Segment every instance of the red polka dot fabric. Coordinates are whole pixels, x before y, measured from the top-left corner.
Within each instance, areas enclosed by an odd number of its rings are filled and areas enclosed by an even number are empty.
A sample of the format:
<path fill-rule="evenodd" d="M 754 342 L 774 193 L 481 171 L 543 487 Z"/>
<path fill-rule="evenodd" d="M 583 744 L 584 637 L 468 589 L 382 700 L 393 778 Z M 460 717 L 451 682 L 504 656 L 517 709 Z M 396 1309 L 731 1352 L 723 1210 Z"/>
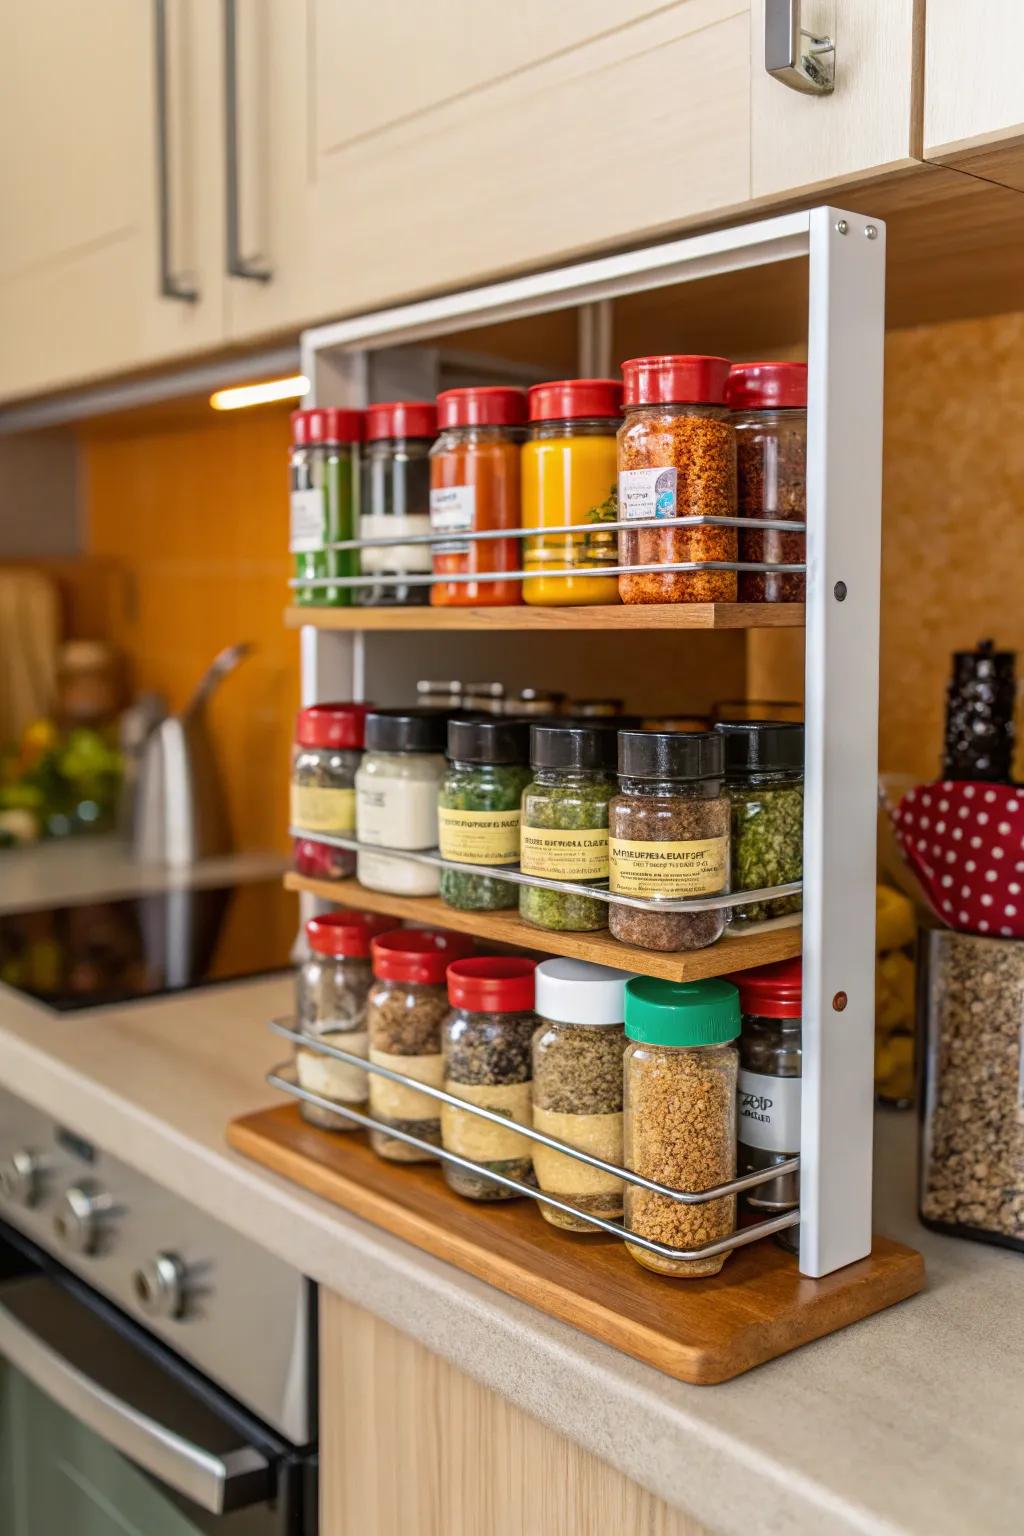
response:
<path fill-rule="evenodd" d="M 957 931 L 1011 938 L 1024 938 L 1024 787 L 949 781 L 912 788 L 892 813 L 896 834 L 906 858 L 924 889 L 938 918 Z"/>

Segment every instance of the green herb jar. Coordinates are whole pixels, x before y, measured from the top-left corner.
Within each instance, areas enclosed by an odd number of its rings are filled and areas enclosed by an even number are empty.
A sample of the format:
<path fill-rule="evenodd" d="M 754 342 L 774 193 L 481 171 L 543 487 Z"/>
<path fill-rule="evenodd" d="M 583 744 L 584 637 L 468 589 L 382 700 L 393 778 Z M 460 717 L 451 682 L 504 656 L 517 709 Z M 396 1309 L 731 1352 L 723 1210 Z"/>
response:
<path fill-rule="evenodd" d="M 804 725 L 775 721 L 720 722 L 715 728 L 725 740 L 725 793 L 731 804 L 731 844 L 732 892 L 740 892 L 788 883 L 802 879 Z M 799 893 L 762 902 L 736 905 L 731 916 L 734 926 L 800 912 L 803 900 Z"/>
<path fill-rule="evenodd" d="M 524 723 L 489 719 L 451 719 L 447 726 L 447 755 L 450 766 L 440 785 L 438 805 L 440 855 L 466 865 L 511 866 L 519 861 L 521 797 L 531 773 L 527 765 L 529 729 Z M 516 885 L 489 875 L 444 869 L 440 877 L 440 895 L 446 903 L 456 909 L 489 911 L 515 908 L 518 899 Z"/>
<path fill-rule="evenodd" d="M 523 793 L 520 867 L 522 873 L 576 883 L 600 883 L 608 880 L 608 806 L 617 786 L 614 775 L 616 732 L 607 728 L 566 724 L 544 724 L 531 727 L 530 761 L 534 776 Z M 524 885 L 520 889 L 519 915 L 536 926 L 553 931 L 596 931 L 608 925 L 608 903 L 576 893 Z"/>
<path fill-rule="evenodd" d="M 358 444 L 363 440 L 365 419 L 363 411 L 331 408 L 300 410 L 291 413 L 292 443 L 290 458 L 290 549 L 295 561 L 294 603 L 299 606 L 346 606 L 352 604 L 351 588 L 332 584 L 331 579 L 358 574 L 356 551 L 339 551 L 330 545 L 354 538 L 354 508 L 355 456 Z"/>

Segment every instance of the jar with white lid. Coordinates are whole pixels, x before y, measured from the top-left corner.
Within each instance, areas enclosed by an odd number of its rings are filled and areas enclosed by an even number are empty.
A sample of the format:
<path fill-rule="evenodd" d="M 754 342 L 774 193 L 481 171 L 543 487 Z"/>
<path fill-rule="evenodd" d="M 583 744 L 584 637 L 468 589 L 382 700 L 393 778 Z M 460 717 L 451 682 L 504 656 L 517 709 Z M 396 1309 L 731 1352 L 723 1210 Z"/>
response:
<path fill-rule="evenodd" d="M 365 720 L 365 753 L 356 776 L 356 833 L 361 845 L 357 862 L 358 881 L 372 890 L 411 896 L 437 895 L 440 871 L 434 866 L 371 851 L 372 847 L 418 851 L 436 848 L 438 840 L 438 790 L 447 766 L 444 754 L 446 717 L 434 711 L 372 711 Z"/>

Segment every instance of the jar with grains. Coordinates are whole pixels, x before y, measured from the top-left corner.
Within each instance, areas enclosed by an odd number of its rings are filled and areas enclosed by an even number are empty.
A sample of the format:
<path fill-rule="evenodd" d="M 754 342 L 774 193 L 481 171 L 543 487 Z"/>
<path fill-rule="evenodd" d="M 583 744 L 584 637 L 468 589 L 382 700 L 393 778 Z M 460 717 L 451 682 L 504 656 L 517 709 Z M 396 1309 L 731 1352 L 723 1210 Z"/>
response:
<path fill-rule="evenodd" d="M 437 397 L 439 435 L 431 451 L 430 509 L 433 532 L 451 536 L 433 546 L 434 583 L 431 589 L 431 604 L 441 606 L 508 605 L 522 602 L 521 583 L 514 579 L 500 579 L 500 573 L 520 569 L 520 542 L 519 538 L 471 540 L 464 536 L 473 531 L 512 529 L 520 527 L 520 455 L 526 417 L 526 396 L 520 389 L 491 387 L 448 390 Z M 479 573 L 499 572 L 499 580 L 475 580 Z M 471 576 L 470 580 L 444 580 L 451 576 Z"/>
<path fill-rule="evenodd" d="M 728 978 L 738 987 L 742 1017 L 738 1087 L 738 1172 L 742 1174 L 767 1169 L 799 1154 L 802 1065 L 802 961 L 798 958 L 740 972 Z M 747 1206 L 765 1217 L 799 1207 L 799 1173 L 792 1173 L 748 1190 L 744 1198 Z M 777 1242 L 793 1252 L 799 1248 L 798 1226 L 779 1232 Z"/>
<path fill-rule="evenodd" d="M 536 1130 L 605 1161 L 621 1165 L 623 1149 L 623 1075 L 625 986 L 630 974 L 605 966 L 569 959 L 551 959 L 538 966 L 536 974 L 536 1007 L 540 1023 L 533 1040 L 533 1123 Z M 623 1210 L 623 1181 L 538 1143 L 533 1143 L 533 1167 L 540 1189 L 607 1220 L 620 1218 Z M 541 1216 L 557 1227 L 578 1232 L 600 1231 L 581 1219 L 540 1204 Z"/>
<path fill-rule="evenodd" d="M 352 602 L 351 588 L 331 583 L 334 578 L 356 576 L 358 568 L 357 552 L 336 550 L 329 545 L 354 538 L 354 488 L 358 447 L 364 436 L 364 413 L 359 410 L 323 408 L 294 411 L 291 416 L 292 444 L 290 459 L 290 549 L 298 582 L 293 599 L 297 606 L 347 606 Z"/>
<path fill-rule="evenodd" d="M 442 930 L 402 929 L 374 938 L 371 946 L 373 977 L 367 1006 L 368 1060 L 438 1089 L 443 1085 L 442 1026 L 449 1012 L 445 976 L 451 962 L 472 952 L 472 938 Z M 369 1073 L 369 1114 L 393 1130 L 401 1131 L 439 1147 L 441 1142 L 440 1101 L 377 1074 Z M 381 1157 L 398 1162 L 434 1161 L 433 1156 L 384 1131 L 375 1129 L 370 1132 L 370 1145 Z"/>
<path fill-rule="evenodd" d="M 430 448 L 436 433 L 436 409 L 432 402 L 391 402 L 370 406 L 366 413 L 366 445 L 363 456 L 359 525 L 360 539 L 415 537 L 430 534 Z M 413 543 L 364 547 L 360 552 L 360 575 L 380 578 L 371 585 L 354 588 L 358 606 L 420 606 L 429 604 L 430 582 L 410 583 L 401 579 L 410 576 L 426 577 L 431 573 L 431 545 Z"/>
<path fill-rule="evenodd" d="M 309 953 L 297 971 L 297 1011 L 299 1028 L 306 1034 L 363 1058 L 367 1056 L 366 1008 L 371 981 L 370 948 L 372 937 L 394 929 L 394 920 L 385 916 L 343 909 L 308 920 L 305 930 Z M 298 1085 L 325 1098 L 364 1112 L 368 1098 L 368 1072 L 307 1048 L 297 1047 L 295 1055 Z M 300 1114 L 313 1124 L 339 1131 L 356 1129 L 354 1122 L 304 1101 L 300 1101 Z"/>
<path fill-rule="evenodd" d="M 726 398 L 736 430 L 739 516 L 749 518 L 804 522 L 806 518 L 806 450 L 807 364 L 795 362 L 756 362 L 733 365 L 726 385 Z M 738 535 L 740 561 L 792 564 L 806 562 L 806 538 L 804 532 L 743 528 Z M 739 572 L 738 600 L 753 602 L 803 602 L 805 597 L 805 573 Z"/>
<path fill-rule="evenodd" d="M 618 479 L 620 520 L 686 517 L 735 517 L 737 508 L 735 432 L 723 402 L 730 364 L 727 359 L 702 356 L 665 356 L 634 359 L 623 365 L 625 417 L 618 435 Z M 676 526 L 622 531 L 619 536 L 620 564 L 664 565 L 698 561 L 736 561 L 738 548 L 736 528 L 709 526 Z M 737 599 L 737 573 L 725 569 L 626 574 L 619 577 L 620 596 L 625 603 L 726 602 Z"/>
<path fill-rule="evenodd" d="M 740 1009 L 737 988 L 720 978 L 680 984 L 635 976 L 626 986 L 625 1031 L 629 1041 L 624 1058 L 624 1166 L 653 1181 L 683 1192 L 698 1192 L 716 1187 L 736 1177 L 736 1100 L 738 1056 L 734 1042 L 740 1031 Z M 736 1198 L 729 1195 L 695 1205 L 682 1204 L 664 1195 L 627 1183 L 625 1193 L 625 1225 L 631 1232 L 669 1247 L 691 1250 L 726 1237 L 736 1229 Z M 696 1278 L 720 1272 L 729 1250 L 688 1260 L 665 1257 L 628 1243 L 629 1252 L 642 1266 L 667 1275 Z"/>
<path fill-rule="evenodd" d="M 720 722 L 715 731 L 723 738 L 725 754 L 725 792 L 731 808 L 731 875 L 733 892 L 756 890 L 802 879 L 804 736 L 802 723 L 764 721 Z M 732 911 L 732 923 L 741 925 L 800 912 L 803 898 L 798 893 L 755 903 L 737 904 Z"/>
<path fill-rule="evenodd" d="M 538 528 L 586 525 L 595 531 L 578 534 L 555 534 L 525 540 L 523 567 L 533 573 L 523 584 L 523 600 L 530 605 L 562 605 L 619 602 L 617 577 L 601 575 L 601 568 L 617 565 L 617 541 L 614 530 L 601 532 L 599 524 L 617 520 L 616 434 L 622 415 L 622 386 L 618 380 L 576 379 L 536 385 L 528 390 L 530 428 L 522 453 L 522 520 L 525 527 Z M 580 573 L 562 577 L 544 574 L 560 568 Z"/>
<path fill-rule="evenodd" d="M 532 1183 L 531 1143 L 511 1129 L 512 1124 L 531 1126 L 531 1040 L 537 1021 L 533 1010 L 535 961 L 524 957 L 482 957 L 456 960 L 449 968 L 447 979 L 449 1001 L 453 1010 L 443 1026 L 444 1086 L 446 1091 L 470 1104 L 494 1112 L 508 1121 L 507 1127 L 446 1104 L 441 1105 L 442 1144 L 445 1149 L 510 1178 Z M 468 1198 L 489 1201 L 516 1198 L 517 1194 L 482 1174 L 445 1161 L 442 1172 L 451 1189 Z"/>
<path fill-rule="evenodd" d="M 350 837 L 355 835 L 355 776 L 362 758 L 365 720 L 369 706 L 355 703 L 326 703 L 306 707 L 297 714 L 290 794 L 290 822 L 310 835 L 317 832 Z M 308 837 L 295 840 L 293 861 L 298 872 L 311 877 L 343 878 L 355 872 L 355 852 L 334 848 Z"/>
<path fill-rule="evenodd" d="M 437 805 L 438 789 L 447 764 L 443 755 L 445 717 L 433 711 L 371 711 L 365 722 L 365 754 L 356 775 L 356 830 L 361 846 L 356 868 L 360 882 L 371 889 L 401 895 L 434 895 L 439 889 L 437 868 L 370 851 L 373 847 L 416 851 L 436 848 L 438 828 Z"/>
<path fill-rule="evenodd" d="M 604 727 L 561 724 L 532 725 L 530 757 L 534 777 L 523 792 L 520 867 L 523 874 L 576 883 L 604 882 L 608 876 L 608 804 L 614 791 L 615 731 Z M 607 902 L 581 894 L 525 885 L 520 886 L 519 915 L 536 926 L 555 931 L 594 931 L 607 926 Z"/>
<path fill-rule="evenodd" d="M 630 731 L 619 733 L 619 792 L 609 807 L 609 849 L 610 891 L 635 898 L 679 900 L 714 895 L 729 891 L 729 803 L 723 792 L 723 741 L 713 732 L 680 734 Z M 659 912 L 612 902 L 609 915 L 610 932 L 621 941 L 649 949 L 672 951 L 701 949 L 715 942 L 725 930 L 729 909 Z"/>
<path fill-rule="evenodd" d="M 438 806 L 440 854 L 463 865 L 512 866 L 519 862 L 521 797 L 530 776 L 528 764 L 529 728 L 526 723 L 486 719 L 454 719 L 448 721 L 447 738 L 448 770 L 441 782 Z M 461 910 L 499 910 L 516 907 L 519 898 L 516 885 L 487 874 L 475 874 L 469 869 L 440 871 L 440 895 L 448 905 Z"/>

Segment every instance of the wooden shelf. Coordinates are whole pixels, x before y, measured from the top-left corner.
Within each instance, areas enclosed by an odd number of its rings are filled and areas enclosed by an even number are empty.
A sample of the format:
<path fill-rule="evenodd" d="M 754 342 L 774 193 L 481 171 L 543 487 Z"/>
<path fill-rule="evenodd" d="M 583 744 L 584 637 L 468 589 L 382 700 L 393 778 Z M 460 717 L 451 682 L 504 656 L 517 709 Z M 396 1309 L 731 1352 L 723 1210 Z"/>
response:
<path fill-rule="evenodd" d="M 336 881 L 314 879 L 291 872 L 284 877 L 287 889 L 308 893 L 343 906 L 383 913 L 393 917 L 470 933 L 479 939 L 513 947 L 585 960 L 668 980 L 696 980 L 792 958 L 801 953 L 801 925 L 755 931 L 747 935 L 728 935 L 706 949 L 683 953 L 661 953 L 621 943 L 605 931 L 594 933 L 560 933 L 544 930 L 522 921 L 516 912 L 464 912 L 453 909 L 436 897 L 402 897 L 369 890 L 353 879 Z"/>
<path fill-rule="evenodd" d="M 678 629 L 725 630 L 803 627 L 805 610 L 803 604 L 743 603 L 603 605 L 557 608 L 518 606 L 482 608 L 369 608 L 287 607 L 284 621 L 289 628 L 311 627 L 336 631 L 446 631 L 450 630 L 543 631 L 666 630 Z"/>

